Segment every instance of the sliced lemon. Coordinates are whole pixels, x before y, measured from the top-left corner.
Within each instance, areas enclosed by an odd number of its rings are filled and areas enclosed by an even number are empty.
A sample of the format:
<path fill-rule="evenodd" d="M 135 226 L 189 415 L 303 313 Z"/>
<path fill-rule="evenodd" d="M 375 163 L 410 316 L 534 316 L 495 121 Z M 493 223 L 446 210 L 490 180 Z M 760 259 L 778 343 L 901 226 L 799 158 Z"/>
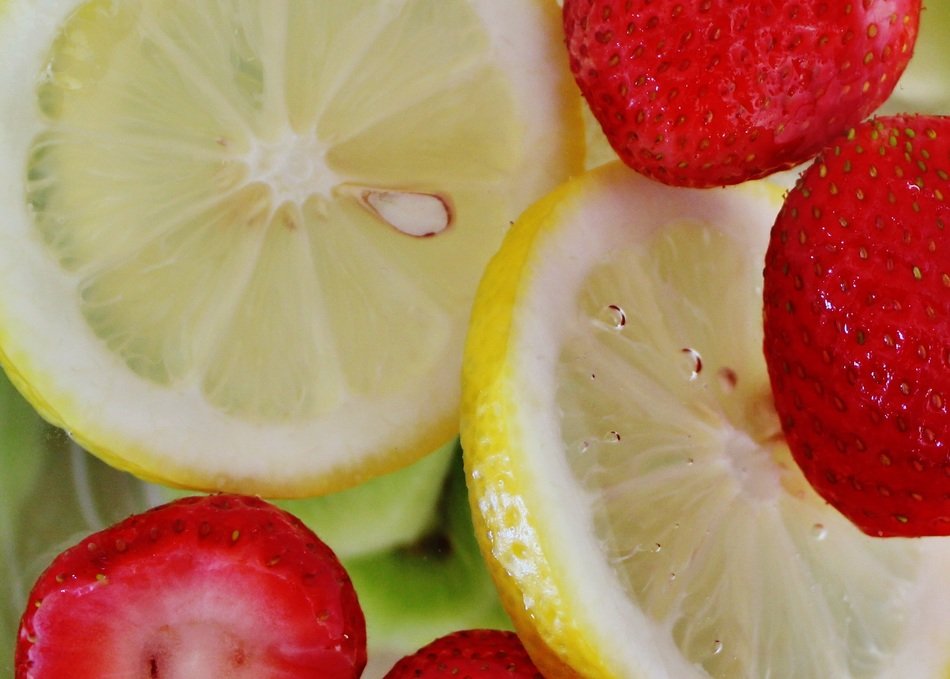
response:
<path fill-rule="evenodd" d="M 676 190 L 645 179 L 615 163 L 573 180 L 530 208 L 514 227 L 487 270 L 477 296 L 463 366 L 462 440 L 478 537 L 510 614 L 547 676 L 620 677 L 632 679 L 944 678 L 950 662 L 950 540 L 883 540 L 866 537 L 817 497 L 792 462 L 773 410 L 761 346 L 761 270 L 768 233 L 782 197 L 776 185 L 748 184 L 725 190 Z"/>
<path fill-rule="evenodd" d="M 583 127 L 563 54 L 557 8 L 545 0 L 199 0 L 169 3 L 162 0 L 16 0 L 3 7 L 0 37 L 0 336 L 3 363 L 17 385 L 43 414 L 105 460 L 149 479 L 183 486 L 289 496 L 331 491 L 405 464 L 451 439 L 457 430 L 461 350 L 472 297 L 484 264 L 523 207 L 582 165 Z"/>

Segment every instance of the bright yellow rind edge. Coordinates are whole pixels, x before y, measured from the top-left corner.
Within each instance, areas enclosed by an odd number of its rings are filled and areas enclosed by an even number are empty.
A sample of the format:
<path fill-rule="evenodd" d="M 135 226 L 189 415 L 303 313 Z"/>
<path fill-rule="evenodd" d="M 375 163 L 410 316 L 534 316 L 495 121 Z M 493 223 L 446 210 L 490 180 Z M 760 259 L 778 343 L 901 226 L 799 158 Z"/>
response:
<path fill-rule="evenodd" d="M 200 473 L 191 467 L 171 465 L 168 460 L 154 454 L 152 450 L 121 440 L 113 433 L 100 434 L 82 414 L 84 408 L 76 407 L 76 415 L 60 415 L 64 405 L 74 406 L 74 399 L 82 396 L 81 389 L 69 396 L 60 395 L 58 409 L 41 395 L 53 390 L 36 387 L 47 383 L 37 371 L 22 370 L 0 349 L 0 364 L 11 383 L 42 418 L 55 427 L 62 429 L 80 446 L 112 467 L 129 473 L 144 481 L 187 490 L 247 493 L 249 486 L 238 476 L 223 483 L 221 477 Z M 336 492 L 399 469 L 419 459 L 419 451 L 436 451 L 457 435 L 455 421 L 450 417 L 430 428 L 417 430 L 411 440 L 401 442 L 400 447 L 375 459 L 362 460 L 353 468 L 342 468 L 338 471 L 310 476 L 302 474 L 292 486 L 285 481 L 269 484 L 257 477 L 253 482 L 253 494 L 274 499 L 294 499 Z M 6 344 L 0 327 L 0 348 Z M 100 441 L 108 441 L 109 445 L 100 445 Z M 29 379 L 23 376 L 23 371 L 30 375 Z"/>
<path fill-rule="evenodd" d="M 520 468 L 522 455 L 511 448 L 521 439 L 516 429 L 518 402 L 508 358 L 515 309 L 521 293 L 520 281 L 528 279 L 536 242 L 560 223 L 555 213 L 570 209 L 570 203 L 592 184 L 587 174 L 570 180 L 530 207 L 510 230 L 499 253 L 490 261 L 476 296 L 463 361 L 461 434 L 471 506 L 478 541 L 504 605 L 535 664 L 549 679 L 614 676 L 588 641 L 584 630 L 565 611 L 582 610 L 583 602 L 571 601 L 571 594 L 561 590 L 550 569 L 543 542 L 533 528 L 534 523 L 521 498 L 532 494 L 529 473 Z"/>

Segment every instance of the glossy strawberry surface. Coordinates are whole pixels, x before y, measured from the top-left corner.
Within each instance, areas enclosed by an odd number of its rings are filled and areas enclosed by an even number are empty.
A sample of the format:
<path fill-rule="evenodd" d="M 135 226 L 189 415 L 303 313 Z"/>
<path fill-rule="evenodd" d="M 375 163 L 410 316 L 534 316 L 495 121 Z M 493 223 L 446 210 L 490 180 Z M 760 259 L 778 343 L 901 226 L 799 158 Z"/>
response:
<path fill-rule="evenodd" d="M 909 61 L 918 30 L 922 0 L 564 0 L 564 25 L 572 72 L 593 113 L 621 158 L 631 167 L 666 184 L 700 187 L 738 183 L 805 162 L 814 156 L 830 138 L 868 116 L 886 99 Z"/>
<path fill-rule="evenodd" d="M 359 677 L 366 662 L 365 622 L 349 578 L 331 550 L 295 517 L 257 498 L 233 495 L 184 498 L 129 518 L 112 527 L 87 537 L 55 558 L 35 584 L 21 622 L 16 658 L 16 679 L 179 679 L 203 677 L 262 679 L 328 678 L 351 679 Z"/>
<path fill-rule="evenodd" d="M 512 632 L 499 630 L 478 629 L 459 631 L 437 639 L 413 654 L 402 659 L 386 674 L 384 679 L 395 679 L 436 677 L 482 679 L 498 678 L 515 679 L 544 679 L 529 657 L 517 635 Z"/>
<path fill-rule="evenodd" d="M 817 492 L 868 534 L 883 536 L 950 535 L 950 187 L 950 117 L 896 116 L 873 120 L 860 125 L 825 151 L 791 190 L 773 228 L 764 271 L 764 347 L 777 410 L 794 457 Z"/>

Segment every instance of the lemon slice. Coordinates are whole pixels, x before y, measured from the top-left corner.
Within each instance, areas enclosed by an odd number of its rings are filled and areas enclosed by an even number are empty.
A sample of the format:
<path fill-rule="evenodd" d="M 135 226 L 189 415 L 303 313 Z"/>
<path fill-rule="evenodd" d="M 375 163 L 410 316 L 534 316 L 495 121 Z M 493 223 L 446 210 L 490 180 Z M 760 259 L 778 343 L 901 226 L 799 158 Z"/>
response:
<path fill-rule="evenodd" d="M 464 360 L 462 438 L 477 533 L 507 608 L 543 671 L 550 676 L 621 677 L 633 679 L 750 678 L 944 678 L 950 667 L 950 540 L 881 540 L 865 536 L 816 496 L 792 462 L 773 410 L 761 345 L 761 270 L 769 229 L 780 204 L 781 191 L 772 184 L 748 184 L 726 190 L 676 190 L 644 179 L 617 164 L 608 164 L 572 181 L 529 209 L 513 228 L 487 270 L 477 296 Z"/>
<path fill-rule="evenodd" d="M 452 438 L 457 430 L 461 352 L 472 296 L 485 263 L 520 210 L 581 165 L 584 153 L 578 100 L 566 69 L 556 7 L 544 0 L 297 0 L 92 1 L 46 0 L 5 4 L 0 41 L 0 345 L 10 377 L 43 414 L 105 460 L 147 478 L 183 486 L 293 497 L 338 489 L 410 462 Z"/>

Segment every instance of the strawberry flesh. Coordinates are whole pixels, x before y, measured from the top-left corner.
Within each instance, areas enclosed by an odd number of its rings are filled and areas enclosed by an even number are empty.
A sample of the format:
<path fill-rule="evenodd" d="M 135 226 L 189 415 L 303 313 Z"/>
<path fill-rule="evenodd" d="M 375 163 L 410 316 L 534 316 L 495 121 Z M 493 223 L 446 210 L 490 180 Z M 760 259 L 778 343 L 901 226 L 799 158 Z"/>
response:
<path fill-rule="evenodd" d="M 87 538 L 59 555 L 36 581 L 21 622 L 15 662 L 17 679 L 77 679 L 111 677 L 118 679 L 193 679 L 197 677 L 288 679 L 301 677 L 358 678 L 366 662 L 365 622 L 349 578 L 331 550 L 295 517 L 257 498 L 233 495 L 184 498 L 132 517 Z"/>
<path fill-rule="evenodd" d="M 921 0 L 821 0 L 564 0 L 563 18 L 572 74 L 614 149 L 630 167 L 667 184 L 701 187 L 731 184 L 762 176 L 808 161 L 833 137 L 868 116 L 887 98 L 909 61 L 918 31 Z"/>
<path fill-rule="evenodd" d="M 764 348 L 777 409 L 791 452 L 815 490 L 865 532 L 877 536 L 950 535 L 950 242 L 950 117 L 896 116 L 878 118 L 860 125 L 820 155 L 789 194 L 772 230 L 764 271 Z"/>
<path fill-rule="evenodd" d="M 516 634 L 508 631 L 484 629 L 475 629 L 456 632 L 437 639 L 411 655 L 403 658 L 385 675 L 384 679 L 395 679 L 429 677 L 463 677 L 478 678 L 505 677 L 509 679 L 543 679 Z"/>

